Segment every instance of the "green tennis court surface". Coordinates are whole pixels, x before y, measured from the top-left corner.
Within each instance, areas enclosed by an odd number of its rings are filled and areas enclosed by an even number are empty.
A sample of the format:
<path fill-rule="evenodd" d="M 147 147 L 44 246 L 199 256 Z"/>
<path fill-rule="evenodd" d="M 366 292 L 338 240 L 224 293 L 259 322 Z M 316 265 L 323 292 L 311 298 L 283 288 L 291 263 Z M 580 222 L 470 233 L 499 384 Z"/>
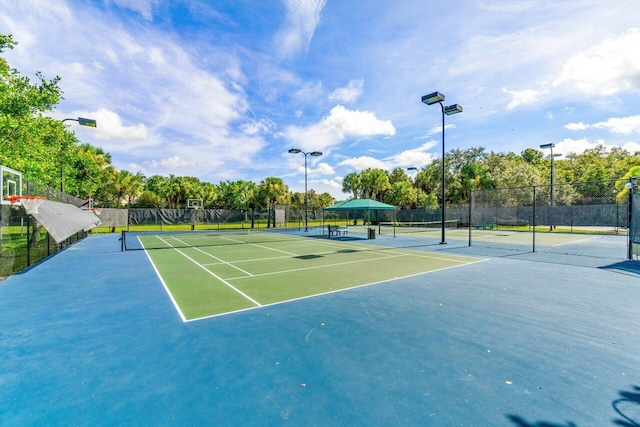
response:
<path fill-rule="evenodd" d="M 174 248 L 148 251 L 146 252 L 183 320 L 187 321 L 234 312 L 386 281 L 482 261 L 478 258 L 385 247 L 319 238 L 198 247 L 176 247 L 185 240 L 179 236 Z M 148 235 L 140 238 L 142 246 L 160 238 L 169 246 L 174 241 L 173 237 Z"/>

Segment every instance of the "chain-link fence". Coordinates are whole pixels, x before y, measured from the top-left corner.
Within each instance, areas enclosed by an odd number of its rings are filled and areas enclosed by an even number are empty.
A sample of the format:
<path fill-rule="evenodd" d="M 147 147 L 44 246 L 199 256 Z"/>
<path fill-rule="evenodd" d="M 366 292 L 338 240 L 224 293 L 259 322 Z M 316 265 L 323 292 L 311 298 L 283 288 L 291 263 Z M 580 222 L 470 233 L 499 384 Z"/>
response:
<path fill-rule="evenodd" d="M 628 259 L 629 249 L 628 229 L 630 214 L 629 197 L 624 187 L 625 181 L 615 180 L 514 188 L 474 191 L 469 211 L 470 245 L 530 252 L 547 252 L 557 254 L 576 255 L 620 259 Z"/>

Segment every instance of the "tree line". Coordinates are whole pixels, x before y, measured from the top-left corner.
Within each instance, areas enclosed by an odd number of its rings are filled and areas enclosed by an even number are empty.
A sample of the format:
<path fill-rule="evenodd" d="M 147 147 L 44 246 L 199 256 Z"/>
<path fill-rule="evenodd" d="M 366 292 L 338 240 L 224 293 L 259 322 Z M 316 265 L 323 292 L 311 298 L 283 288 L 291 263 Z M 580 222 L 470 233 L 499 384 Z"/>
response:
<path fill-rule="evenodd" d="M 62 99 L 59 76 L 48 80 L 39 71 L 34 82 L 9 65 L 4 57 L 0 56 L 0 164 L 21 171 L 25 179 L 52 187 L 83 199 L 93 198 L 101 207 L 130 207 L 185 208 L 189 199 L 202 199 L 204 207 L 239 210 L 274 209 L 276 205 L 288 205 L 296 209 L 323 209 L 336 201 L 329 193 L 318 194 L 310 188 L 307 202 L 303 193 L 291 192 L 280 177 L 268 177 L 257 183 L 241 180 L 210 183 L 188 176 L 150 176 L 117 169 L 113 166 L 110 154 L 101 149 L 79 141 L 74 133 L 60 121 L 45 115 L 53 111 Z M 549 184 L 550 162 L 540 150 L 529 148 L 519 154 L 489 152 L 482 146 L 449 150 L 445 162 L 447 203 L 466 203 L 472 191 L 478 189 L 505 188 Z M 403 167 L 391 170 L 371 169 L 349 173 L 344 178 L 342 188 L 345 198 L 370 198 L 404 208 L 436 206 L 440 203 L 442 166 L 440 158 L 410 175 Z M 630 153 L 620 148 L 607 149 L 600 146 L 580 154 L 570 154 L 555 160 L 556 183 L 618 179 L 640 165 L 640 153 Z M 0 35 L 0 54 L 15 47 L 16 43 L 11 35 Z"/>
<path fill-rule="evenodd" d="M 500 189 L 550 185 L 551 159 L 538 149 L 528 148 L 519 154 L 489 152 L 482 146 L 463 149 L 452 149 L 445 155 L 445 199 L 448 204 L 468 204 L 472 190 Z M 554 159 L 555 184 L 560 187 L 564 184 L 581 182 L 586 183 L 570 194 L 573 199 L 589 197 L 594 194 L 622 197 L 626 195 L 625 182 L 631 176 L 640 176 L 640 152 L 632 153 L 619 147 L 608 148 L 599 145 L 580 154 L 570 154 Z M 348 174 L 344 177 L 342 190 L 351 194 L 353 198 L 367 197 L 403 208 L 415 208 L 435 206 L 440 203 L 442 188 L 442 159 L 436 159 L 418 170 L 412 178 L 404 168 L 396 168 L 389 173 L 379 169 L 369 169 Z M 614 187 L 609 182 L 617 180 Z"/>

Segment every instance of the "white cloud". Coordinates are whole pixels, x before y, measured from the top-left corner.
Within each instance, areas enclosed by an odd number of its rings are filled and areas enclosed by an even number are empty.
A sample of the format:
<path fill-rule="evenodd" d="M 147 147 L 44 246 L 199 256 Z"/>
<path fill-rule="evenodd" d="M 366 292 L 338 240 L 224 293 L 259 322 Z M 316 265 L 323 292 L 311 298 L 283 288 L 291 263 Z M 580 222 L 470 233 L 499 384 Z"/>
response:
<path fill-rule="evenodd" d="M 355 158 L 350 158 L 340 162 L 338 165 L 341 166 L 349 166 L 359 171 L 364 170 L 369 168 L 376 169 L 376 168 L 383 169 L 387 169 L 387 165 L 383 161 L 367 156 L 363 156 Z"/>
<path fill-rule="evenodd" d="M 328 164 L 324 162 L 320 162 L 315 169 L 309 170 L 309 174 L 312 175 L 333 175 L 335 174 L 335 170 Z"/>
<path fill-rule="evenodd" d="M 420 168 L 431 163 L 434 157 L 433 154 L 428 152 L 428 151 L 438 144 L 436 141 L 430 141 L 414 149 L 406 150 L 384 159 L 386 165 L 385 169 L 390 170 L 396 167 L 400 167 L 404 168 L 409 167 L 416 167 Z"/>
<path fill-rule="evenodd" d="M 387 136 L 395 135 L 396 130 L 391 122 L 377 119 L 373 113 L 364 111 L 346 109 L 341 104 L 331 110 L 329 116 L 324 117 L 322 121 L 304 128 L 293 126 L 288 127 L 284 134 L 287 139 L 304 150 L 321 150 L 338 144 L 348 137 L 367 137 L 380 135 Z"/>
<path fill-rule="evenodd" d="M 507 89 L 508 88 L 503 88 L 502 91 L 511 97 L 511 101 L 507 104 L 507 109 L 512 109 L 517 107 L 521 105 L 529 105 L 538 102 L 538 96 L 544 93 L 544 92 L 533 90 L 512 91 Z"/>
<path fill-rule="evenodd" d="M 570 123 L 564 126 L 566 129 L 574 131 L 584 130 L 589 128 L 589 125 L 587 125 L 581 122 L 577 122 L 579 123 Z"/>
<path fill-rule="evenodd" d="M 616 118 L 611 118 L 604 122 L 599 122 L 592 125 L 595 128 L 602 129 L 606 129 L 615 134 L 625 134 L 640 133 L 640 115 L 635 116 Z"/>
<path fill-rule="evenodd" d="M 371 112 L 355 110 L 348 110 L 340 104 L 332 109 L 329 116 L 322 120 L 323 126 L 332 130 L 342 137 L 353 136 L 362 136 L 385 135 L 390 136 L 395 135 L 396 131 L 394 125 L 389 121 L 382 121 L 376 118 L 375 114 Z"/>
<path fill-rule="evenodd" d="M 364 80 L 360 79 L 361 80 L 351 80 L 347 86 L 337 89 L 330 95 L 329 99 L 333 101 L 348 103 L 356 101 L 361 95 L 363 91 Z"/>
<path fill-rule="evenodd" d="M 592 141 L 587 138 L 575 139 L 567 138 L 555 143 L 554 154 L 561 154 L 565 156 L 569 154 L 581 154 L 587 150 L 595 148 L 599 145 L 605 145 L 604 140 L 600 140 Z M 548 154 L 548 150 L 541 150 L 547 154 Z"/>
<path fill-rule="evenodd" d="M 640 133 L 640 115 L 634 115 L 636 116 L 610 118 L 606 121 L 589 125 L 581 122 L 575 123 L 570 123 L 564 126 L 566 129 L 573 130 L 585 130 L 589 128 L 604 129 L 615 134 L 626 135 L 636 133 Z"/>
<path fill-rule="evenodd" d="M 623 143 L 622 148 L 633 154 L 636 153 L 640 152 L 640 143 L 636 142 L 628 142 L 624 144 Z"/>
<path fill-rule="evenodd" d="M 280 50 L 280 54 L 286 57 L 297 53 L 300 51 L 306 51 L 320 20 L 322 10 L 326 4 L 326 0 L 284 0 L 284 4 L 286 9 L 286 23 L 276 36 L 276 45 Z"/>
<path fill-rule="evenodd" d="M 557 142 L 553 153 L 559 153 L 565 155 L 573 153 L 576 154 L 581 154 L 587 150 L 595 148 L 600 145 L 601 145 L 607 150 L 617 147 L 627 150 L 629 153 L 633 154 L 640 151 L 640 143 L 636 142 L 628 142 L 621 145 L 613 145 L 607 144 L 604 140 L 600 139 L 593 141 L 587 138 L 577 139 L 572 139 L 568 138 Z"/>
<path fill-rule="evenodd" d="M 611 37 L 588 49 L 575 55 L 566 62 L 562 70 L 552 83 L 556 86 L 561 85 L 575 88 L 584 93 L 592 95 L 596 94 L 606 96 L 629 90 L 636 92 L 640 91 L 640 28 L 632 28 L 617 36 Z"/>
<path fill-rule="evenodd" d="M 124 125 L 122 119 L 117 113 L 103 108 L 96 111 L 74 111 L 70 117 L 83 117 L 93 119 L 97 121 L 97 127 L 91 130 L 92 134 L 97 138 L 103 140 L 113 140 L 133 142 L 143 141 L 148 138 L 149 134 L 145 125 L 141 123 L 131 126 Z"/>
<path fill-rule="evenodd" d="M 159 161 L 154 160 L 148 163 L 148 166 L 152 168 L 179 169 L 190 169 L 194 168 L 198 165 L 197 162 L 183 159 L 177 156 L 166 158 Z"/>
<path fill-rule="evenodd" d="M 425 136 L 421 137 L 422 138 L 428 138 L 435 134 L 441 134 L 442 132 L 442 125 L 437 125 L 435 126 L 434 126 L 429 130 Z M 452 129 L 456 127 L 455 124 L 447 123 L 444 128 L 445 128 L 445 133 L 447 129 Z"/>

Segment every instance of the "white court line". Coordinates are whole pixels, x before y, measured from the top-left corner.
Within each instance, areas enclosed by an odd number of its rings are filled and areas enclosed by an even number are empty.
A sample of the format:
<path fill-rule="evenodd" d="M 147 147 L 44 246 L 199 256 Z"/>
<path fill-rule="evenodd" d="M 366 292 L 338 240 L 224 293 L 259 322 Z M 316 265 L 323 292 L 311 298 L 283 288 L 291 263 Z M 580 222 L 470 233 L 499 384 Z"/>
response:
<path fill-rule="evenodd" d="M 253 276 L 253 274 L 242 269 L 226 261 L 222 260 L 222 259 L 211 254 L 197 247 L 193 247 L 189 246 L 186 242 L 182 241 L 179 239 L 174 237 L 175 240 L 190 247 L 192 249 L 194 249 L 208 256 L 217 260 L 221 263 L 227 265 L 240 271 L 244 273 L 249 276 Z"/>
<path fill-rule="evenodd" d="M 204 266 L 193 259 L 187 255 L 179 249 L 174 247 L 174 251 L 175 250 L 211 275 L 230 288 L 251 302 L 257 306 L 262 306 L 261 304 L 250 297 L 232 285 L 228 282 L 209 270 Z M 163 242 L 170 245 L 170 243 L 166 242 L 164 239 L 160 238 Z"/>
<path fill-rule="evenodd" d="M 250 243 L 251 245 L 265 249 L 272 250 L 270 251 L 275 251 L 283 253 L 294 256 L 301 256 L 298 254 L 282 250 L 276 248 L 272 248 L 264 246 L 254 243 Z"/>
<path fill-rule="evenodd" d="M 253 277 L 258 277 L 302 271 L 315 269 L 328 268 L 332 268 L 338 266 L 370 262 L 377 262 L 381 259 L 366 259 L 364 260 L 356 260 L 316 266 L 302 267 L 300 268 L 263 273 L 254 275 Z M 430 259 L 447 261 L 464 265 L 468 264 L 471 262 L 462 260 L 437 257 L 426 257 L 412 253 L 398 253 L 395 255 L 385 256 L 384 259 L 401 258 L 399 257 L 411 256 Z M 246 275 L 237 277 L 228 278 L 228 280 L 236 280 L 247 279 Z"/>
<path fill-rule="evenodd" d="M 183 313 L 166 284 L 161 275 L 155 264 L 149 255 L 149 253 L 145 248 L 145 253 L 157 275 L 164 288 L 170 299 L 175 308 L 183 322 L 187 322 L 188 321 Z"/>
<path fill-rule="evenodd" d="M 254 310 L 258 308 L 269 307 L 283 304 L 331 294 L 341 292 L 348 291 L 359 288 L 371 286 L 384 283 L 413 277 L 425 274 L 428 274 L 454 268 L 463 267 L 461 266 L 450 266 L 425 272 L 417 273 L 405 276 L 393 278 L 346 288 L 329 291 L 322 293 L 314 294 L 273 303 L 265 304 L 260 307 L 254 307 L 228 312 L 211 315 L 187 320 L 186 322 L 190 322 L 207 319 L 238 313 L 250 310 Z M 482 259 L 478 258 L 477 261 L 470 262 L 466 264 L 474 264 L 480 262 L 488 261 L 488 259 Z"/>
<path fill-rule="evenodd" d="M 319 246 L 333 247 L 351 249 L 357 248 L 356 251 L 368 252 L 387 258 L 386 254 L 393 253 L 404 255 L 407 253 L 401 251 L 410 251 L 409 255 L 411 255 L 422 258 L 452 261 L 456 261 L 446 257 L 434 255 L 434 252 L 421 251 L 405 248 L 399 248 L 387 246 L 370 245 L 350 243 L 344 243 L 332 241 L 320 241 L 325 239 L 312 240 L 302 240 L 303 242 Z M 475 259 L 482 259 L 477 257 L 465 256 L 466 258 Z M 324 252 L 318 254 L 328 254 L 334 252 Z M 461 257 L 456 255 L 456 259 Z"/>
<path fill-rule="evenodd" d="M 292 272 L 296 272 L 315 269 L 328 268 L 359 263 L 370 262 L 376 262 L 381 261 L 378 259 L 368 259 L 364 260 L 357 260 L 331 264 L 305 267 L 287 270 L 282 270 L 264 273 L 254 275 L 253 277 L 260 277 L 288 273 Z M 248 278 L 245 276 L 231 277 L 227 280 L 238 280 Z M 398 258 L 404 256 L 409 256 L 409 253 L 404 255 L 391 256 L 385 259 Z"/>
<path fill-rule="evenodd" d="M 591 237 L 581 238 L 573 241 L 560 243 L 551 245 L 540 244 L 540 243 L 537 245 L 544 246 L 556 247 L 560 246 L 574 244 L 585 243 L 590 240 L 597 239 L 598 237 L 599 236 L 595 236 Z"/>

